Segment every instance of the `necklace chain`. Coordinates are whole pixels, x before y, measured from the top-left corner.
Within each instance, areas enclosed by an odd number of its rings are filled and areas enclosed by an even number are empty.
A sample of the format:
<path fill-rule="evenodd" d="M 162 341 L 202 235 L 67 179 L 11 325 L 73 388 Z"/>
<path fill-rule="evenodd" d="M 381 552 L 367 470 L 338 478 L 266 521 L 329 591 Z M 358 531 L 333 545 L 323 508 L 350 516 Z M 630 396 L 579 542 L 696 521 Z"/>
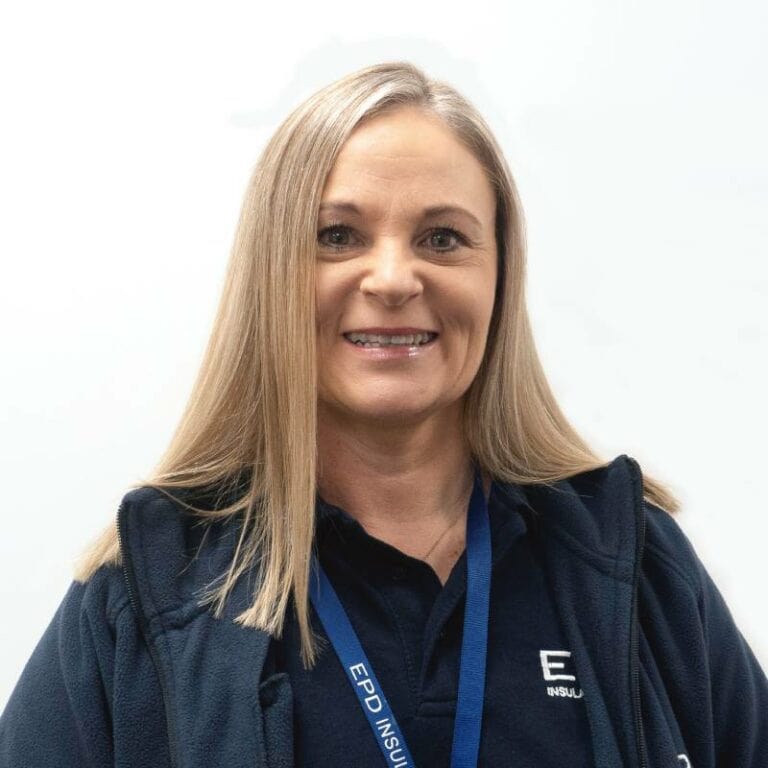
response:
<path fill-rule="evenodd" d="M 445 536 L 454 526 L 461 516 L 461 513 L 440 535 L 432 545 L 428 551 L 420 558 L 426 561 L 427 559 L 432 553 L 440 542 Z"/>
<path fill-rule="evenodd" d="M 426 561 L 429 556 L 435 550 L 437 546 L 445 536 L 456 524 L 462 517 L 463 514 L 466 510 L 467 505 L 466 504 L 460 508 L 460 512 L 447 528 L 445 528 L 428 550 L 421 558 L 421 559 Z M 472 488 L 470 488 L 470 495 L 472 491 Z"/>

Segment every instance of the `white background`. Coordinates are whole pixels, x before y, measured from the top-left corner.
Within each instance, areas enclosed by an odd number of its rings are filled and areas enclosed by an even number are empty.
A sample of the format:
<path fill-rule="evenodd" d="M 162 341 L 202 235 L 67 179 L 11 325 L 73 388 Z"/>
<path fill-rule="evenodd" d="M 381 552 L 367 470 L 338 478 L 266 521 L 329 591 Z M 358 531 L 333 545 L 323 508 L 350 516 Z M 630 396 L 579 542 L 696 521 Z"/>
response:
<path fill-rule="evenodd" d="M 0 205 L 0 319 L 3 375 L 0 379 L 0 480 L 3 494 L 0 552 L 0 708 L 68 586 L 74 556 L 112 517 L 127 486 L 149 471 L 168 442 L 189 391 L 210 327 L 246 181 L 262 146 L 291 108 L 330 81 L 368 64 L 403 57 L 455 85 L 476 104 L 498 134 L 518 183 L 529 223 L 529 292 L 534 331 L 553 387 L 568 417 L 607 459 L 626 452 L 678 494 L 685 506 L 678 520 L 711 573 L 764 669 L 768 669 L 768 613 L 765 594 L 768 505 L 765 492 L 768 372 L 768 185 L 766 3 L 632 2 L 628 0 L 440 3 L 391 0 L 383 5 L 335 0 L 324 4 L 204 3 L 83 3 L 6 3 L 0 13 Z"/>

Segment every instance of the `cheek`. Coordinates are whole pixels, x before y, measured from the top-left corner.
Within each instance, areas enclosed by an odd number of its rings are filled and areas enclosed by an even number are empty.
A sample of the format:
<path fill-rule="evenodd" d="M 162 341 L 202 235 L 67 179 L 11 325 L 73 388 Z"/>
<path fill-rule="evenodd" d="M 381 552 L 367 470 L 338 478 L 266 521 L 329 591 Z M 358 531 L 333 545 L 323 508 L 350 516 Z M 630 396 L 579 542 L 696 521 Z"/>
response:
<path fill-rule="evenodd" d="M 490 267 L 485 273 L 478 287 L 478 299 L 475 303 L 475 311 L 478 318 L 478 330 L 485 334 L 487 332 L 493 312 L 498 275 L 495 260 Z"/>
<path fill-rule="evenodd" d="M 324 335 L 330 332 L 337 321 L 335 315 L 339 313 L 343 291 L 343 287 L 338 280 L 334 280 L 332 276 L 325 271 L 317 268 L 315 279 L 315 291 L 316 325 L 319 331 Z"/>
<path fill-rule="evenodd" d="M 492 273 L 488 275 L 478 275 L 473 279 L 467 279 L 446 284 L 440 292 L 440 303 L 444 310 L 444 316 L 448 327 L 453 326 L 465 335 L 471 336 L 473 341 L 487 332 L 492 313 L 495 296 L 495 277 Z"/>

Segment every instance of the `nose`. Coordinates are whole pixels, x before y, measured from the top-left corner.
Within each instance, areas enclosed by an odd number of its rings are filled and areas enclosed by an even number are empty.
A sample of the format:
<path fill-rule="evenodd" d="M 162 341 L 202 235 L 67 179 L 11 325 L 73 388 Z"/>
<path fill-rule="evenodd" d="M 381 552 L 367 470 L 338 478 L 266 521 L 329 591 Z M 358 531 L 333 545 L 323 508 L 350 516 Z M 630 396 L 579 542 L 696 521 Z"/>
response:
<path fill-rule="evenodd" d="M 418 259 L 400 245 L 393 244 L 388 246 L 382 246 L 370 255 L 370 260 L 365 273 L 360 283 L 360 291 L 367 296 L 377 298 L 383 305 L 397 307 L 423 292 L 422 280 L 417 273 Z"/>

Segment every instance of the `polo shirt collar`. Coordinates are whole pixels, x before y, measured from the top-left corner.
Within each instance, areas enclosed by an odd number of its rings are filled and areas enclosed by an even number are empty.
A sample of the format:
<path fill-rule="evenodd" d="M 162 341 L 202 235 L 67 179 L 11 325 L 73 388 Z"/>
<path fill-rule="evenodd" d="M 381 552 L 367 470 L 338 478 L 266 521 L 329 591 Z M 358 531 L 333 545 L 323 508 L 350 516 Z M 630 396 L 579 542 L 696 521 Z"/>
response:
<path fill-rule="evenodd" d="M 367 533 L 362 524 L 341 507 L 326 502 L 318 493 L 316 499 L 316 529 L 319 549 L 329 546 L 335 548 L 342 547 L 351 557 L 355 551 L 360 553 L 363 560 L 370 555 L 369 546 L 375 546 L 377 556 L 403 558 L 402 552 Z M 493 480 L 490 487 L 488 504 L 492 541 L 492 564 L 498 562 L 517 538 L 528 530 L 533 511 L 520 485 Z"/>

